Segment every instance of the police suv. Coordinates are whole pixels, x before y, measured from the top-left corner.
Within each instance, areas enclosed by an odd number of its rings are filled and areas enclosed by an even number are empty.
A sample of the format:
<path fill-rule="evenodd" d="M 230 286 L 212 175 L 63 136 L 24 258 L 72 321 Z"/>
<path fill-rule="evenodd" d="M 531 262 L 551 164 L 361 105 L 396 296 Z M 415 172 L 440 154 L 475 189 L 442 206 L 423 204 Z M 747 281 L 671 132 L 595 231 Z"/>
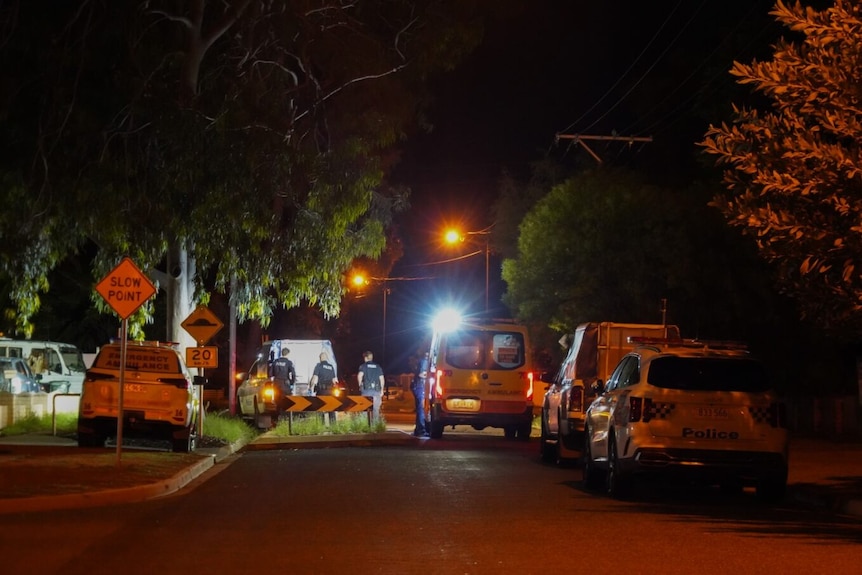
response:
<path fill-rule="evenodd" d="M 784 496 L 787 481 L 789 436 L 784 407 L 770 387 L 764 367 L 740 345 L 726 342 L 632 338 L 638 347 L 623 357 L 587 411 L 583 459 L 583 478 L 588 487 L 600 488 L 617 498 L 627 495 L 636 478 L 659 475 L 718 485 L 729 491 L 738 491 L 747 486 L 754 486 L 758 497 L 765 501 L 776 502 Z"/>

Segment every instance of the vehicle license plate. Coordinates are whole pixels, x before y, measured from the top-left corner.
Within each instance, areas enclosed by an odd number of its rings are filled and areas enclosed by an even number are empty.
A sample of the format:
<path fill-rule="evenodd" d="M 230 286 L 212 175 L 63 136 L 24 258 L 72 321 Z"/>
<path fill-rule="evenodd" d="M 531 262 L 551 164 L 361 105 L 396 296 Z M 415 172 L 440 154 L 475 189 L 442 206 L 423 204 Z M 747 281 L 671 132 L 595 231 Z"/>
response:
<path fill-rule="evenodd" d="M 455 398 L 447 400 L 447 409 L 455 411 L 478 411 L 479 403 L 477 399 L 469 399 Z"/>
<path fill-rule="evenodd" d="M 145 392 L 145 386 L 140 384 L 125 384 L 124 388 L 125 392 L 138 393 Z"/>
<path fill-rule="evenodd" d="M 727 409 L 723 407 L 707 406 L 701 406 L 694 409 L 692 415 L 697 418 L 704 419 L 727 419 L 729 415 Z"/>

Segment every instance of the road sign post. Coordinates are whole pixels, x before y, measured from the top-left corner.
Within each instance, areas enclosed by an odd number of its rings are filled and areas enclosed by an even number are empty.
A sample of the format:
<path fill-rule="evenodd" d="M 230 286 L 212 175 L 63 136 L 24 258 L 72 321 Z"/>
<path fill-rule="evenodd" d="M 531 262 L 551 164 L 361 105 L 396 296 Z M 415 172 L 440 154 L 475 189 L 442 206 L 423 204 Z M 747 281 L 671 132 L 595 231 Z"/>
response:
<path fill-rule="evenodd" d="M 218 366 L 218 348 L 214 346 L 208 347 L 204 345 L 217 333 L 221 330 L 224 324 L 215 314 L 205 306 L 200 305 L 180 324 L 198 343 L 197 347 L 186 349 L 186 362 L 189 367 L 198 367 L 199 375 L 203 375 L 204 368 L 213 368 Z M 203 387 L 200 388 L 199 399 L 198 435 L 202 437 L 204 412 L 203 397 Z"/>
<path fill-rule="evenodd" d="M 153 283 L 140 270 L 130 258 L 126 257 L 97 284 L 95 289 L 122 320 L 121 339 L 121 364 L 119 370 L 116 451 L 118 465 L 120 464 L 122 443 L 123 405 L 125 381 L 125 368 L 127 347 L 128 317 L 144 304 L 157 291 Z"/>

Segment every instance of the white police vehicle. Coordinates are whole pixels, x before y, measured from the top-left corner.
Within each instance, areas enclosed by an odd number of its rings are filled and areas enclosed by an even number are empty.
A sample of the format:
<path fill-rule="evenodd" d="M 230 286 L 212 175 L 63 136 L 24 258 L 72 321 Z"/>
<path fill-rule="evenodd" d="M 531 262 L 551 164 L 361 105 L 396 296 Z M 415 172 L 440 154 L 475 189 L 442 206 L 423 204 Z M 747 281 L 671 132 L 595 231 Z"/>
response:
<path fill-rule="evenodd" d="M 632 338 L 639 346 L 623 357 L 587 411 L 583 459 L 583 477 L 588 487 L 601 488 L 614 497 L 625 497 L 636 479 L 651 476 L 674 477 L 720 486 L 725 490 L 738 491 L 747 486 L 754 486 L 758 498 L 770 502 L 781 500 L 786 491 L 789 437 L 784 407 L 771 389 L 764 366 L 739 345 L 726 342 Z"/>

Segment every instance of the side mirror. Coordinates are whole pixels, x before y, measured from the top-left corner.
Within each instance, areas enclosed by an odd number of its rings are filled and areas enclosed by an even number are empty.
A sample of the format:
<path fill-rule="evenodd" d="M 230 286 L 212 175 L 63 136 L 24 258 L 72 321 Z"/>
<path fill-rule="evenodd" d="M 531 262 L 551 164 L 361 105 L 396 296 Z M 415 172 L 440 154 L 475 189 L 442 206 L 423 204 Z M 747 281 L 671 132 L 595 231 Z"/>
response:
<path fill-rule="evenodd" d="M 206 377 L 200 375 L 196 375 L 194 376 L 193 377 L 193 384 L 197 386 L 204 386 L 206 385 L 208 381 Z"/>
<path fill-rule="evenodd" d="M 605 386 L 603 380 L 599 379 L 591 385 L 591 390 L 595 395 L 599 395 L 603 394 L 605 390 Z"/>

